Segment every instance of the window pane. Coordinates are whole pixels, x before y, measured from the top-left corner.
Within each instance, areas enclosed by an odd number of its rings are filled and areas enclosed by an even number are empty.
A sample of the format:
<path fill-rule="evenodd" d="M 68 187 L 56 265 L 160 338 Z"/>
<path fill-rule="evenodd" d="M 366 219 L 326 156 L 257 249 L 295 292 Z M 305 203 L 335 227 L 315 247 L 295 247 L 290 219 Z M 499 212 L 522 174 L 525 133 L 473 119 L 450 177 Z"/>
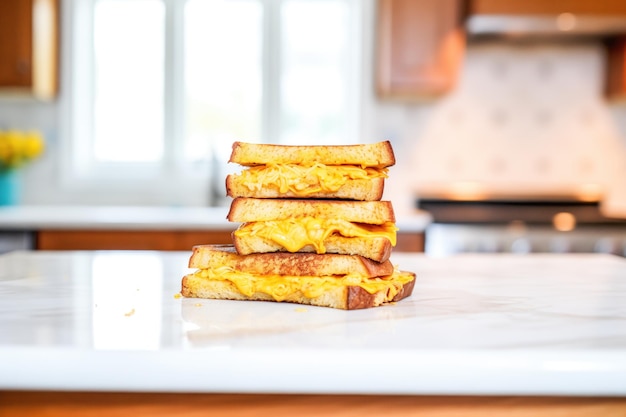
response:
<path fill-rule="evenodd" d="M 96 161 L 159 161 L 163 154 L 164 78 L 164 5 L 161 0 L 98 0 L 95 5 L 94 16 L 94 154 Z"/>
<path fill-rule="evenodd" d="M 185 154 L 186 160 L 197 160 L 209 155 L 212 144 L 229 143 L 235 140 L 257 140 L 261 133 L 261 109 L 262 79 L 261 64 L 262 10 L 259 1 L 233 0 L 189 0 L 185 9 L 185 127 L 186 133 Z"/>
<path fill-rule="evenodd" d="M 281 121 L 281 141 L 287 143 L 309 143 L 313 141 L 324 144 L 339 143 L 349 141 L 349 124 L 348 91 L 350 83 L 348 67 L 350 58 L 349 42 L 349 11 L 346 2 L 334 0 L 288 0 L 283 3 L 282 12 L 282 40 Z"/>

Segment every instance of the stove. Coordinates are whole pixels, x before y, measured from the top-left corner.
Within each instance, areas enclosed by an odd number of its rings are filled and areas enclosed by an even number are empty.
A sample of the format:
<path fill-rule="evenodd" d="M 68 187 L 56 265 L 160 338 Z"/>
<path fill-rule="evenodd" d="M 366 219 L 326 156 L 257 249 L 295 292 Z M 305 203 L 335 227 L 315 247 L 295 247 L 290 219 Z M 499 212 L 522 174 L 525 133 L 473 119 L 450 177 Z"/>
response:
<path fill-rule="evenodd" d="M 573 200 L 485 200 L 471 201 L 423 198 L 417 201 L 417 207 L 430 213 L 433 217 L 433 223 L 426 231 L 425 252 L 435 256 L 469 252 L 546 253 L 609 253 L 626 257 L 626 220 L 608 218 L 603 216 L 598 202 L 589 202 Z"/>

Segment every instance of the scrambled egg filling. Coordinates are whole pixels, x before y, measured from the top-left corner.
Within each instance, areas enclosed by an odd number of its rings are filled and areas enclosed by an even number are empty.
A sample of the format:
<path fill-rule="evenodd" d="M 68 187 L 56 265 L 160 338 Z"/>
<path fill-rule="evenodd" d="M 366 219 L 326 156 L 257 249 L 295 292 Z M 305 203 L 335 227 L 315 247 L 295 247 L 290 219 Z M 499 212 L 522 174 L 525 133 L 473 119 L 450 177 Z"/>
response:
<path fill-rule="evenodd" d="M 273 164 L 251 167 L 234 176 L 239 177 L 244 185 L 252 191 L 267 187 L 276 189 L 281 193 L 291 192 L 298 196 L 305 196 L 320 192 L 335 192 L 349 180 L 356 179 L 387 178 L 388 168 L 376 168 L 347 165 L 337 166 L 318 163 L 310 164 Z"/>
<path fill-rule="evenodd" d="M 396 246 L 396 233 L 398 229 L 393 222 L 387 222 L 381 225 L 375 225 L 349 222 L 341 219 L 329 219 L 309 217 L 297 217 L 292 219 L 245 223 L 234 232 L 237 237 L 252 236 L 258 236 L 278 244 L 291 252 L 296 252 L 308 245 L 312 245 L 319 254 L 327 252 L 323 241 L 333 234 L 338 234 L 345 237 L 359 237 L 363 238 L 382 237 L 389 239 L 392 245 Z"/>
<path fill-rule="evenodd" d="M 396 270 L 392 275 L 374 278 L 369 278 L 356 274 L 351 274 L 343 276 L 294 276 L 272 275 L 258 275 L 237 271 L 228 266 L 212 269 L 201 269 L 195 272 L 196 276 L 204 279 L 228 281 L 234 284 L 241 293 L 247 296 L 251 296 L 255 293 L 259 292 L 267 294 L 277 301 L 283 301 L 288 297 L 299 292 L 306 298 L 316 298 L 334 289 L 351 286 L 359 286 L 371 294 L 381 291 L 386 291 L 386 301 L 391 301 L 405 284 L 413 280 L 412 274 Z"/>

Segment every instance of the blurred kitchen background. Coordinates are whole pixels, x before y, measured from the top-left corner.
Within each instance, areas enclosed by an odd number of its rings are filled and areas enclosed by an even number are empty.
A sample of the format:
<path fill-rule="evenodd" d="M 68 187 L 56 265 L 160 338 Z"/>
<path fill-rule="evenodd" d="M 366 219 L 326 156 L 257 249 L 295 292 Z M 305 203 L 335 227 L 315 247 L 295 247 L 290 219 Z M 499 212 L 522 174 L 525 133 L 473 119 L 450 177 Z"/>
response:
<path fill-rule="evenodd" d="M 617 0 L 562 1 L 500 0 L 1 0 L 0 5 L 0 129 L 38 130 L 45 139 L 45 153 L 19 170 L 20 206 L 121 206 L 196 207 L 225 206 L 223 176 L 239 168 L 225 164 L 234 140 L 296 144 L 329 144 L 392 141 L 397 159 L 387 182 L 385 198 L 392 200 L 399 217 L 428 212 L 433 222 L 426 228 L 424 251 L 434 255 L 462 252 L 601 252 L 626 255 L 626 2 Z"/>

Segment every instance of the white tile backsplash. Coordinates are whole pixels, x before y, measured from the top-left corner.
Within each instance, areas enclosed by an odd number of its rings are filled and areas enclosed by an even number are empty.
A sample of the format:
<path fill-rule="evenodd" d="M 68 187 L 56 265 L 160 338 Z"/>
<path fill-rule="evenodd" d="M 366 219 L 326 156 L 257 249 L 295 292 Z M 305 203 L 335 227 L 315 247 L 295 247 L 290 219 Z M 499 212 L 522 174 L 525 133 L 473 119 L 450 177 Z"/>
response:
<path fill-rule="evenodd" d="M 422 193 L 431 188 L 466 182 L 478 182 L 486 192 L 506 191 L 513 194 L 564 193 L 576 192 L 591 185 L 609 195 L 615 195 L 615 189 L 626 187 L 626 177 L 623 169 L 626 147 L 603 94 L 605 58 L 601 44 L 523 44 L 483 43 L 469 46 L 459 84 L 454 91 L 434 105 L 426 126 L 416 130 L 409 143 L 414 143 L 409 163 L 412 188 Z"/>

